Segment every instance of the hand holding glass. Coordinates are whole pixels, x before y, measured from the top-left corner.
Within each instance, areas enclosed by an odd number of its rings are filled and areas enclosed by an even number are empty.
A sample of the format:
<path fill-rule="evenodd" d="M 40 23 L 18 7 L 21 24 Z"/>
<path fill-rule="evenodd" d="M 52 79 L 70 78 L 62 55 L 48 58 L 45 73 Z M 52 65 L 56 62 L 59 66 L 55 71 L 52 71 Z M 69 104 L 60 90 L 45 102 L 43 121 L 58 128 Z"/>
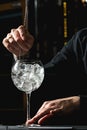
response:
<path fill-rule="evenodd" d="M 13 66 L 12 67 L 11 73 L 11 77 L 15 86 L 20 90 L 25 92 L 27 96 L 27 119 L 30 119 L 30 100 L 31 92 L 39 88 L 42 82 L 43 82 L 44 76 L 44 68 L 42 62 L 40 60 L 32 61 L 25 60 L 21 59 L 22 60 L 17 60 Z"/>

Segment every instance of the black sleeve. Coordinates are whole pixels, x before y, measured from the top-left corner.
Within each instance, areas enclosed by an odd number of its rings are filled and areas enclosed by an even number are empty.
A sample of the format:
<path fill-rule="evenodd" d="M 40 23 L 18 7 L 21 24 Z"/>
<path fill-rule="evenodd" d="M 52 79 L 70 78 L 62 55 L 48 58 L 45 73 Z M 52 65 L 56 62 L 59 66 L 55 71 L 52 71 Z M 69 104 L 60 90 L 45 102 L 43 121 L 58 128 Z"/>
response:
<path fill-rule="evenodd" d="M 54 68 L 53 71 L 55 70 L 55 66 L 57 65 L 57 69 L 59 69 L 60 71 L 59 65 L 63 63 L 64 63 L 64 65 L 68 63 L 68 64 L 73 65 L 71 64 L 78 65 L 82 71 L 87 74 L 87 64 L 86 62 L 87 56 L 86 52 L 87 54 L 87 28 L 85 28 L 81 30 L 76 33 L 75 32 L 75 36 L 74 34 L 73 37 L 69 40 L 67 44 L 63 46 L 63 48 L 55 55 L 57 56 L 54 56 L 52 60 L 44 66 L 46 70 L 49 70 L 49 68 Z"/>
<path fill-rule="evenodd" d="M 59 82 L 58 79 L 59 78 L 60 82 L 61 80 L 60 78 L 62 77 L 62 81 L 63 79 L 63 75 L 65 79 L 63 80 L 66 80 L 66 82 L 64 81 L 66 83 L 66 87 L 67 86 L 73 87 L 71 89 L 72 89 L 72 93 L 70 92 L 69 87 L 65 88 L 73 95 L 70 96 L 79 95 L 81 100 L 80 99 L 81 110 L 83 113 L 87 113 L 86 110 L 87 112 L 87 29 L 85 28 L 76 33 L 70 40 L 61 50 L 62 51 L 58 52 L 56 56 L 48 63 L 43 67 L 45 67 L 46 77 L 50 77 L 48 76 L 51 75 L 57 77 L 56 79 L 58 83 Z M 72 82 L 68 84 L 67 82 Z M 62 82 L 59 83 L 62 85 Z M 76 87 L 74 88 L 73 88 L 74 85 Z M 59 77 L 57 76 L 59 75 Z"/>
<path fill-rule="evenodd" d="M 55 57 L 53 57 L 51 61 L 44 65 L 45 71 L 45 77 L 41 87 L 32 93 L 31 102 L 31 118 L 35 114 L 44 101 L 65 97 L 72 96 L 80 96 L 80 111 L 75 113 L 75 117 L 72 113 L 73 116 L 71 119 L 71 114 L 68 121 L 68 125 L 69 125 L 69 121 L 70 119 L 72 124 L 72 119 L 73 117 L 73 122 L 78 124 L 78 122 L 86 124 L 87 126 L 87 61 L 86 63 L 87 56 L 86 58 L 87 52 L 87 29 L 83 29 L 76 33 L 69 41 L 61 50 L 61 51 L 56 54 Z M 57 124 L 58 122 L 59 116 L 57 119 Z M 66 118 L 64 120 L 65 125 L 66 124 L 65 122 Z M 55 119 L 54 120 L 55 122 Z"/>

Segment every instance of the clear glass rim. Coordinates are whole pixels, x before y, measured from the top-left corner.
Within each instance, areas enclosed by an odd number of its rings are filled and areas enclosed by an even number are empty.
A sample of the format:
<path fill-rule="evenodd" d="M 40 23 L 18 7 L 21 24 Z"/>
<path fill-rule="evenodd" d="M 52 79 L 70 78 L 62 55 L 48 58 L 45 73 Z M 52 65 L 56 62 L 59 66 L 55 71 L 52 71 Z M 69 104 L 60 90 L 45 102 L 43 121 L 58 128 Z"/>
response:
<path fill-rule="evenodd" d="M 16 60 L 20 62 L 24 62 L 29 63 L 27 62 L 32 63 L 41 63 L 39 64 L 43 65 L 42 61 L 39 59 L 24 59 L 18 60 L 20 59 Z"/>

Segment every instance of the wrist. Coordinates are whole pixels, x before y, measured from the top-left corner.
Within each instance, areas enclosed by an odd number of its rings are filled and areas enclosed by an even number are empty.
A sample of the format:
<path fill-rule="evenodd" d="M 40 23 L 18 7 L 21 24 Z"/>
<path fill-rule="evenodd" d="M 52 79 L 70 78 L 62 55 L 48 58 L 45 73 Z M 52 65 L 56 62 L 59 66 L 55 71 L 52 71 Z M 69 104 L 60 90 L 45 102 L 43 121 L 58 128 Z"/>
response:
<path fill-rule="evenodd" d="M 76 109 L 79 109 L 80 107 L 80 96 L 75 96 L 71 99 L 73 99 L 73 103 Z"/>

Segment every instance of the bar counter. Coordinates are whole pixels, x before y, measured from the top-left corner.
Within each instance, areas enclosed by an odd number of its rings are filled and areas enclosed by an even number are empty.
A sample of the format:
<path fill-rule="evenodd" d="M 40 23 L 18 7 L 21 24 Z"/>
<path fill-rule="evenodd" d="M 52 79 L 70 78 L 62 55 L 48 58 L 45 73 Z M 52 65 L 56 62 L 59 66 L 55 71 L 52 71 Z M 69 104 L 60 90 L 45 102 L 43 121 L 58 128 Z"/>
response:
<path fill-rule="evenodd" d="M 14 126 L 10 126 L 0 125 L 0 130 L 87 130 L 87 126 L 32 126 L 28 127 L 21 125 Z"/>

